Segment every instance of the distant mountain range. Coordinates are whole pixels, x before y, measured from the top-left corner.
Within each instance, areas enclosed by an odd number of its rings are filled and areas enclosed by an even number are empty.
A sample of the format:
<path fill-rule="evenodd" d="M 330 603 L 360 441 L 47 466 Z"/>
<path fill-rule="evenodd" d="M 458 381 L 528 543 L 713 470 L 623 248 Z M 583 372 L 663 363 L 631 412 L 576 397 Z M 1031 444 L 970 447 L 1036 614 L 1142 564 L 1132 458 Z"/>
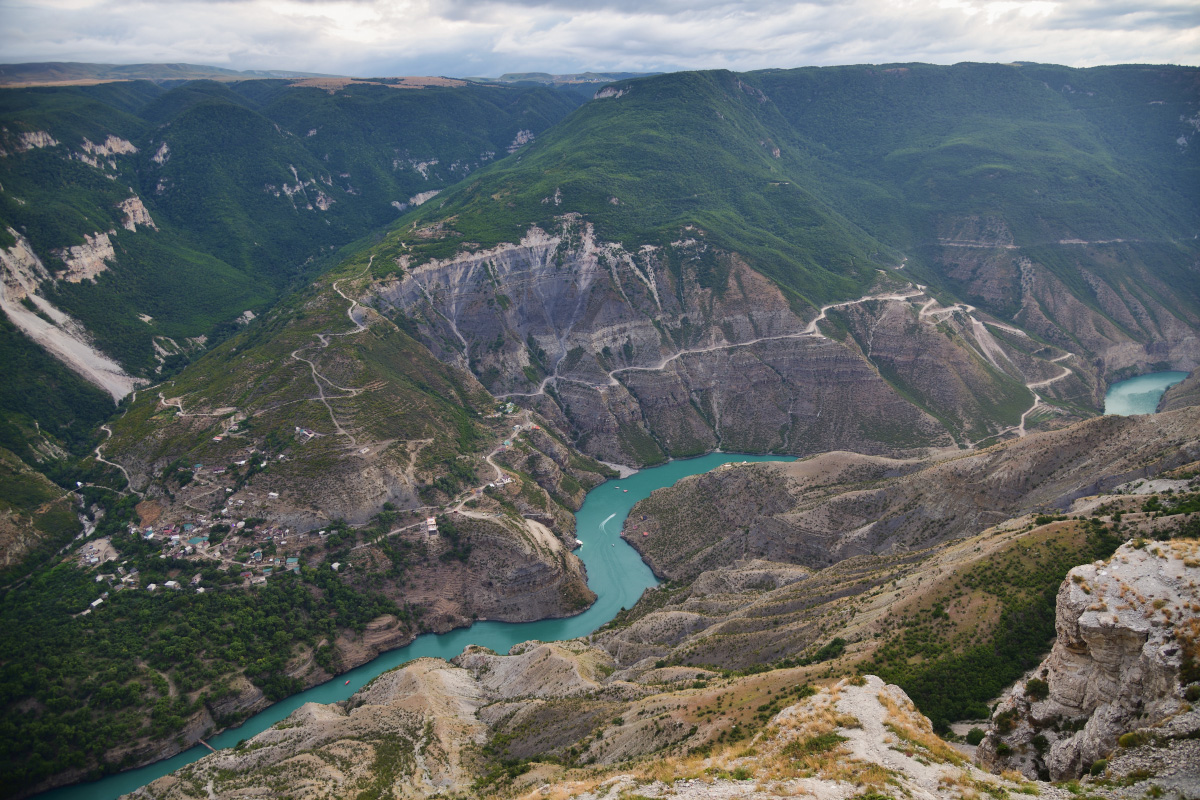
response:
<path fill-rule="evenodd" d="M 252 70 L 240 71 L 211 66 L 180 63 L 160 64 L 100 64 L 80 62 L 32 62 L 15 64 L 0 64 L 0 86 L 9 87 L 61 84 L 81 84 L 120 81 L 144 80 L 160 83 L 176 81 L 203 80 L 235 81 L 256 78 L 287 79 L 309 77 L 335 77 L 327 74 L 284 70 Z"/>
<path fill-rule="evenodd" d="M 505 73 L 498 78 L 480 77 L 465 78 L 469 80 L 484 83 L 529 83 L 549 85 L 574 84 L 603 84 L 615 81 L 660 74 L 658 73 L 613 72 L 592 72 L 557 74 L 538 72 L 528 72 L 524 73 Z"/>
<path fill-rule="evenodd" d="M 12 88 L 51 85 L 85 85 L 95 83 L 144 80 L 160 84 L 195 80 L 240 81 L 254 79 L 283 79 L 348 77 L 337 74 L 308 72 L 292 70 L 236 70 L 214 66 L 179 63 L 109 64 L 80 62 L 30 62 L 26 63 L 0 64 L 0 87 Z M 568 84 L 599 84 L 656 74 L 628 72 L 591 72 L 559 74 L 530 72 L 526 73 L 507 73 L 497 77 L 464 77 L 469 82 L 499 84 L 522 84 L 554 86 Z"/>

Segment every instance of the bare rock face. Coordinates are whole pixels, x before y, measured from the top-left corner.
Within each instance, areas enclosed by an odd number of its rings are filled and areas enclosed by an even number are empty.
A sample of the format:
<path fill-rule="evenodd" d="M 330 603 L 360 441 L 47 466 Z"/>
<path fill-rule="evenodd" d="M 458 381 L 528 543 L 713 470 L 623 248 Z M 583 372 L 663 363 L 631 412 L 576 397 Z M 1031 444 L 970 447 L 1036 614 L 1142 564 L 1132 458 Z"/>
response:
<path fill-rule="evenodd" d="M 1198 318 L 1177 315 L 1140 293 L 1127 309 L 1116 291 L 1084 269 L 1082 273 L 1104 313 L 1080 301 L 1049 269 L 1023 256 L 999 220 L 971 219 L 945 227 L 943 267 L 970 302 L 944 306 L 901 272 L 882 274 L 866 295 L 807 311 L 743 257 L 712 246 L 698 229 L 685 228 L 676 243 L 630 248 L 602 240 L 578 214 L 564 214 L 553 231 L 531 226 L 520 241 L 416 263 L 402 255 L 397 274 L 373 285 L 362 301 L 416 326 L 422 341 L 443 361 L 469 369 L 491 393 L 536 408 L 593 457 L 642 465 L 713 450 L 807 454 L 840 449 L 895 455 L 946 445 L 975 443 L 1035 426 L 1060 427 L 1080 415 L 1066 408 L 1099 408 L 1109 375 L 1165 363 L 1187 370 L 1196 366 Z M 1136 278 L 1165 297 L 1171 293 L 1139 261 Z M 444 225 L 416 231 L 418 239 L 444 236 Z"/>
<path fill-rule="evenodd" d="M 1200 368 L 1192 371 L 1184 381 L 1167 389 L 1160 400 L 1158 408 L 1158 412 L 1170 411 L 1200 404 Z"/>
<path fill-rule="evenodd" d="M 597 237 L 592 226 L 566 214 L 555 232 L 532 227 L 520 242 L 417 264 L 401 263 L 403 276 L 373 285 L 367 301 L 388 315 L 400 315 L 417 324 L 423 342 L 442 360 L 470 369 L 491 393 L 532 406 L 573 436 L 587 453 L 615 462 L 645 464 L 716 449 L 810 453 L 841 449 L 890 454 L 952 444 L 954 436 L 976 440 L 1014 428 L 1033 398 L 1025 383 L 1074 384 L 1071 394 L 1091 398 L 1091 381 L 1048 359 L 1066 360 L 1005 324 L 1002 341 L 970 306 L 942 307 L 919 287 L 887 275 L 869 296 L 833 304 L 803 318 L 783 291 L 736 254 L 717 251 L 695 230 L 667 247 L 644 246 L 635 252 Z"/>
<path fill-rule="evenodd" d="M 1063 780 L 1077 777 L 1115 752 L 1124 734 L 1135 734 L 1123 741 L 1126 745 L 1154 736 L 1169 739 L 1200 729 L 1200 715 L 1184 702 L 1184 660 L 1195 647 L 1200 596 L 1200 545 L 1192 539 L 1166 542 L 1133 542 L 1122 546 L 1110 560 L 1072 569 L 1058 593 L 1056 623 L 1057 638 L 1052 650 L 1029 682 L 1013 688 L 997 706 L 988 735 L 979 748 L 979 759 L 992 769 L 1016 767 L 1028 776 Z"/>
<path fill-rule="evenodd" d="M 210 797 L 258 796 L 275 795 L 282 781 L 301 797 L 355 797 L 364 788 L 373 787 L 389 796 L 427 797 L 468 784 L 471 776 L 464 764 L 464 750 L 483 740 L 487 728 L 475 716 L 485 702 L 484 693 L 467 671 L 437 659 L 421 659 L 378 678 L 347 702 L 329 705 L 307 703 L 281 723 L 253 738 L 247 747 L 225 750 L 158 780 L 136 793 L 141 798 L 191 798 L 190 786 L 207 786 Z"/>
<path fill-rule="evenodd" d="M 70 283 L 79 283 L 85 280 L 93 280 L 108 268 L 108 263 L 115 260 L 115 253 L 110 237 L 111 232 L 98 232 L 93 235 L 85 234 L 83 244 L 63 249 L 57 253 L 66 265 L 66 272 L 60 277 Z"/>
<path fill-rule="evenodd" d="M 139 196 L 134 195 L 119 203 L 118 207 L 123 215 L 122 226 L 131 232 L 135 231 L 138 225 L 146 226 L 154 230 L 158 230 L 157 226 Z"/>

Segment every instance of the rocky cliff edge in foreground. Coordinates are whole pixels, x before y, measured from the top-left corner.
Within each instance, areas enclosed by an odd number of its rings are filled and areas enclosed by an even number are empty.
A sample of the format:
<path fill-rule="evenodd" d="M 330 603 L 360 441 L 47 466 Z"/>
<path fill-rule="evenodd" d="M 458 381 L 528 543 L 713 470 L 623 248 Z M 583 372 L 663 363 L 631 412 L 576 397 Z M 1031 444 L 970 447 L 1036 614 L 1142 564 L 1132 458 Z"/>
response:
<path fill-rule="evenodd" d="M 1176 789 L 1188 798 L 1200 795 L 1200 712 L 1193 707 L 1200 678 L 1200 545 L 1196 540 L 1149 541 L 1137 539 L 1122 546 L 1109 560 L 1073 568 L 1057 594 L 1056 639 L 1051 653 L 1025 682 L 1016 686 L 997 704 L 991 728 L 978 753 L 982 763 L 993 769 L 1012 767 L 1031 777 L 1065 781 L 1087 773 L 1131 784 L 1135 790 L 1140 782 Z"/>

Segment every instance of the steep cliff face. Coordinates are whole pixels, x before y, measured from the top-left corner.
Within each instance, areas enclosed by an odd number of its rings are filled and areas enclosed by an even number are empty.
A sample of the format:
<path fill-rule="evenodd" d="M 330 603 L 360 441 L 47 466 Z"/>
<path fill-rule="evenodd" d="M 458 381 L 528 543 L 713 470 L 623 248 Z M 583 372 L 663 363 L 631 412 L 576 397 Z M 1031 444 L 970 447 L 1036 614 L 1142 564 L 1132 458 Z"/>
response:
<path fill-rule="evenodd" d="M 952 287 L 970 302 L 981 305 L 1054 346 L 1088 356 L 1072 366 L 1084 377 L 1090 394 L 1066 381 L 1052 388 L 1055 397 L 1094 406 L 1101 404 L 1108 380 L 1128 374 L 1150 371 L 1165 363 L 1180 369 L 1193 369 L 1200 354 L 1196 311 L 1185 301 L 1181 301 L 1154 267 L 1155 256 L 1133 243 L 1076 241 L 1023 250 L 1012 243 L 1012 235 L 1002 221 L 993 219 L 989 225 L 977 220 L 960 220 L 956 238 L 942 239 L 935 251 L 937 262 Z M 1179 280 L 1195 281 L 1195 264 L 1180 267 Z"/>
<path fill-rule="evenodd" d="M 1012 689 L 1000 702 L 992 718 L 992 726 L 979 752 L 982 761 L 992 767 L 1016 767 L 1030 777 L 1043 776 L 1055 780 L 1073 779 L 1121 749 L 1156 740 L 1165 748 L 1200 731 L 1200 715 L 1185 699 L 1186 686 L 1200 679 L 1196 664 L 1200 619 L 1200 545 L 1194 539 L 1152 543 L 1139 540 L 1123 545 L 1110 560 L 1073 568 L 1057 595 L 1056 640 L 1050 655 L 1034 670 L 1029 681 Z"/>
<path fill-rule="evenodd" d="M 363 301 L 417 325 L 423 340 L 441 359 L 470 369 L 491 392 L 532 406 L 570 432 L 587 452 L 612 461 L 643 464 L 714 449 L 808 453 L 837 449 L 890 453 L 974 441 L 1021 428 L 1036 397 L 1030 389 L 1054 385 L 1071 397 L 1090 399 L 1096 378 L 1066 350 L 1047 346 L 967 305 L 943 306 L 898 273 L 880 276 L 878 288 L 870 295 L 801 314 L 802 305 L 736 255 L 712 247 L 700 230 L 688 226 L 669 247 L 644 246 L 635 252 L 599 239 L 578 215 L 567 214 L 552 233 L 533 226 L 519 243 L 413 264 L 401 255 L 398 274 L 376 283 Z M 448 230 L 438 226 L 416 234 L 438 239 Z M 1042 405 L 1049 416 L 1075 413 Z"/>

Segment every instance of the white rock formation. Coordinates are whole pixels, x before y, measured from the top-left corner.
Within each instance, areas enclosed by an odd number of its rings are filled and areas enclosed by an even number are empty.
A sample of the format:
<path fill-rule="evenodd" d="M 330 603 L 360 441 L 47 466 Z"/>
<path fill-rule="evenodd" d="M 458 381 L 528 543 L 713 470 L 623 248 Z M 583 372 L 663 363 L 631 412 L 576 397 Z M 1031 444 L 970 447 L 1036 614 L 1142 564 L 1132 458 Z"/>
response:
<path fill-rule="evenodd" d="M 421 205 L 439 194 L 441 190 L 431 190 L 429 191 L 419 193 L 410 198 L 409 197 L 408 205 L 415 207 Z"/>
<path fill-rule="evenodd" d="M 508 146 L 507 150 L 510 154 L 515 152 L 524 145 L 534 140 L 535 136 L 532 131 L 523 129 L 517 132 L 512 143 Z"/>
<path fill-rule="evenodd" d="M 109 134 L 102 144 L 96 144 L 85 138 L 82 145 L 84 151 L 92 155 L 106 157 L 114 155 L 121 155 L 137 153 L 139 149 L 128 141 Z"/>
<path fill-rule="evenodd" d="M 36 148 L 51 147 L 60 144 L 50 136 L 50 134 L 44 131 L 34 131 L 32 132 L 25 132 L 20 135 L 20 144 L 19 149 L 23 151 Z"/>
<path fill-rule="evenodd" d="M 115 259 L 115 253 L 108 233 L 98 232 L 94 234 L 85 234 L 83 244 L 55 251 L 66 265 L 66 272 L 59 277 L 71 283 L 79 283 L 85 280 L 94 280 L 96 276 L 105 271 L 108 266 L 107 262 Z"/>
<path fill-rule="evenodd" d="M 1024 680 L 1010 691 L 997 706 L 991 731 L 978 750 L 981 761 L 992 767 L 1015 767 L 1032 778 L 1040 771 L 1054 780 L 1073 779 L 1115 751 L 1122 734 L 1166 724 L 1185 708 L 1181 683 L 1182 642 L 1191 641 L 1200 607 L 1200 542 L 1182 539 L 1166 542 L 1125 543 L 1110 560 L 1073 568 L 1057 594 L 1056 641 L 1050 654 L 1033 673 L 1049 685 L 1045 699 L 1027 696 Z"/>
<path fill-rule="evenodd" d="M 157 226 L 138 195 L 134 195 L 120 203 L 118 207 L 124 215 L 122 225 L 126 229 L 132 232 L 136 230 L 136 225 L 143 225 L 157 231 Z"/>
<path fill-rule="evenodd" d="M 80 324 L 36 294 L 38 285 L 49 278 L 49 274 L 25 237 L 10 228 L 8 233 L 17 240 L 12 247 L 0 250 L 0 308 L 17 327 L 86 379 L 106 390 L 116 401 L 130 393 L 139 381 L 130 376 L 114 361 L 96 349 Z M 38 310 L 31 310 L 22 303 L 27 298 Z"/>

